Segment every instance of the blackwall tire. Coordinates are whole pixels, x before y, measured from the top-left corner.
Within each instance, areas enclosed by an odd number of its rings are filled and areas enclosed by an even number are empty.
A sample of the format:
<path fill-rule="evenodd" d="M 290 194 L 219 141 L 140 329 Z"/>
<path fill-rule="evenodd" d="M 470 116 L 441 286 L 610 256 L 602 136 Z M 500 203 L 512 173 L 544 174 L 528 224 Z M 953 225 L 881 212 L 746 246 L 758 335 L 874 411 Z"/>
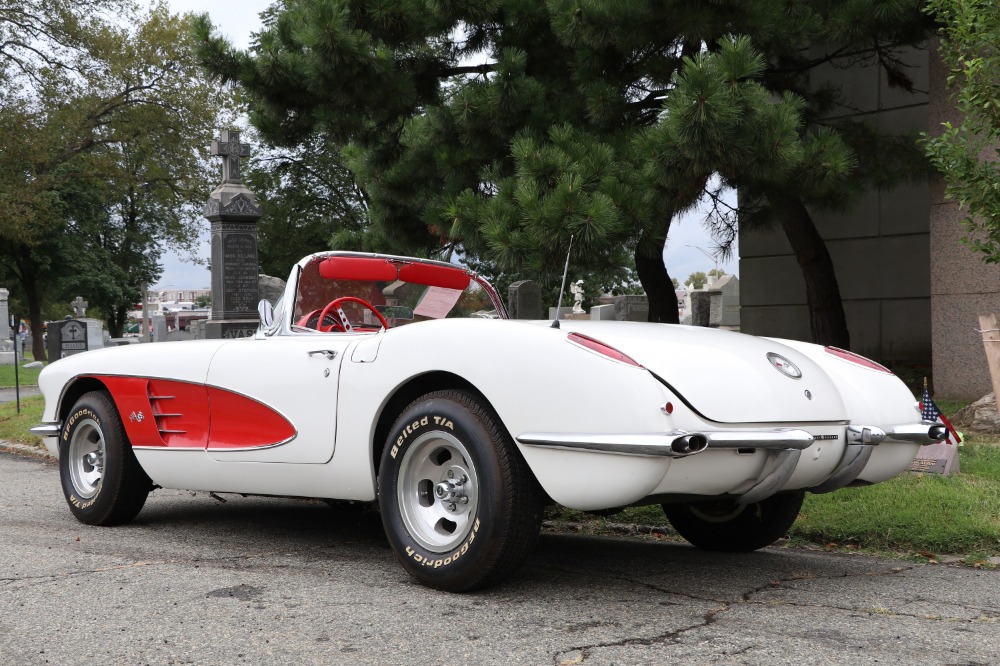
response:
<path fill-rule="evenodd" d="M 797 517 L 804 499 L 804 491 L 777 494 L 754 504 L 740 505 L 729 499 L 697 502 L 689 502 L 663 505 L 664 513 L 677 532 L 694 546 L 706 550 L 726 552 L 750 552 L 770 545 L 785 535 Z"/>
<path fill-rule="evenodd" d="M 525 561 L 537 541 L 542 515 L 542 491 L 506 431 L 492 412 L 463 391 L 441 391 L 425 395 L 406 408 L 395 423 L 385 444 L 378 475 L 379 505 L 388 541 L 407 572 L 421 583 L 444 591 L 461 592 L 487 587 L 506 579 Z"/>
<path fill-rule="evenodd" d="M 75 404 L 64 422 L 59 444 L 59 463 L 62 488 L 71 511 L 76 518 L 85 524 L 106 526 L 126 523 L 133 519 L 142 508 L 152 487 L 151 481 L 139 465 L 131 448 L 119 415 L 109 394 L 103 391 L 85 393 Z"/>

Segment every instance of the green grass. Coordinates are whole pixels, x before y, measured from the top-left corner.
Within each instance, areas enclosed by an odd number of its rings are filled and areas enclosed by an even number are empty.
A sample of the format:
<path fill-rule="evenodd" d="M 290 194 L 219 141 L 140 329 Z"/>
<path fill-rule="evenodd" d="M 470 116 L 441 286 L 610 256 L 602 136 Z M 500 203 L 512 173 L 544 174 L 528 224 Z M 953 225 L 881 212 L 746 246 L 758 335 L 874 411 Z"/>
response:
<path fill-rule="evenodd" d="M 19 382 L 21 386 L 32 385 L 37 385 L 37 379 L 42 368 L 30 368 L 18 367 L 17 370 Z M 15 387 L 15 369 L 12 364 L 11 366 L 0 366 L 0 387 Z M 23 366 L 25 362 L 30 362 L 33 358 L 29 353 L 27 358 L 18 358 L 19 366 Z"/>
<path fill-rule="evenodd" d="M 905 474 L 884 483 L 865 488 L 850 488 L 824 495 L 808 495 L 802 511 L 791 532 L 792 539 L 835 547 L 862 548 L 866 550 L 914 553 L 926 556 L 935 554 L 964 555 L 975 553 L 1000 555 L 1000 448 L 993 439 L 971 437 L 959 452 L 961 472 L 948 478 L 934 474 Z"/>
<path fill-rule="evenodd" d="M 21 414 L 17 413 L 16 402 L 0 403 L 0 439 L 34 446 L 43 446 L 40 438 L 28 432 L 28 428 L 37 425 L 41 422 L 44 400 L 41 396 L 21 397 Z"/>

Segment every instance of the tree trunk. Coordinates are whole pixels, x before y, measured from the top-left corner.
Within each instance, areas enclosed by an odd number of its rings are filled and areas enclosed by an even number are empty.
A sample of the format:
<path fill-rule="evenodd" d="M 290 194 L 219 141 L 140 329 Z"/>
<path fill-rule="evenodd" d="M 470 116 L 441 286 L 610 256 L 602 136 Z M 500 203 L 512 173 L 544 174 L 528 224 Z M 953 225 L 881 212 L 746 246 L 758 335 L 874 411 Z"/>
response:
<path fill-rule="evenodd" d="M 780 214 L 781 225 L 794 253 L 805 281 L 813 342 L 850 350 L 850 337 L 834 267 L 825 242 L 818 232 L 808 210 L 797 197 L 780 197 L 770 197 Z"/>
<path fill-rule="evenodd" d="M 663 261 L 662 250 L 662 244 L 659 252 L 648 254 L 642 251 L 643 246 L 648 244 L 640 241 L 635 252 L 635 265 L 639 279 L 647 296 L 649 305 L 648 322 L 679 324 L 679 314 L 676 294 L 670 277 Z"/>
<path fill-rule="evenodd" d="M 29 311 L 30 328 L 32 339 L 32 354 L 36 361 L 47 361 L 42 325 L 41 300 L 36 283 L 31 278 L 23 280 L 22 284 Z"/>

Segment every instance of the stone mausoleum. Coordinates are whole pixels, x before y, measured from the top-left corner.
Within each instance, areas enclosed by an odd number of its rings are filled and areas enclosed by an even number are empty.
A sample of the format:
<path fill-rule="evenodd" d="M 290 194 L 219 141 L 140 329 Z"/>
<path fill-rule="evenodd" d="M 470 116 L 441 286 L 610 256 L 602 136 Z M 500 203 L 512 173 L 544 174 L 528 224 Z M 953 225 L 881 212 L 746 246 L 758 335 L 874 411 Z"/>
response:
<path fill-rule="evenodd" d="M 963 214 L 954 202 L 944 200 L 944 184 L 937 178 L 928 183 L 907 184 L 890 191 L 868 191 L 849 214 L 816 214 L 814 218 L 834 261 L 851 335 L 852 351 L 886 362 L 932 366 L 935 395 L 955 399 L 978 399 L 992 390 L 977 316 L 1000 311 L 1000 266 L 985 264 L 961 243 Z M 913 93 L 888 85 L 885 71 L 875 64 L 859 65 L 857 54 L 845 54 L 815 71 L 816 84 L 826 81 L 842 86 L 843 103 L 830 117 L 852 116 L 877 125 L 884 132 L 935 131 L 944 122 L 956 118 L 945 83 L 947 69 L 936 56 L 937 44 L 903 53 L 914 85 Z M 747 333 L 807 340 L 811 338 L 804 281 L 790 247 L 780 228 L 767 233 L 740 233 L 741 329 Z"/>

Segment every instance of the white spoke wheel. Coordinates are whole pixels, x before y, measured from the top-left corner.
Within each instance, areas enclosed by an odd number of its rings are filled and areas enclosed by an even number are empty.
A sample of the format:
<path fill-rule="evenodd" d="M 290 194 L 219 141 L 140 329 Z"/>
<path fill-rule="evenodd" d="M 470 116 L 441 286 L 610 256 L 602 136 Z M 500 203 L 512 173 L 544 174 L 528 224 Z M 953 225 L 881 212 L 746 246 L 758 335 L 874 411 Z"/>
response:
<path fill-rule="evenodd" d="M 60 438 L 59 464 L 62 487 L 71 511 L 81 522 L 94 525 L 110 525 L 126 523 L 136 516 L 143 506 L 151 488 L 151 482 L 136 460 L 116 408 L 109 394 L 103 391 L 94 391 L 83 395 L 75 404 L 65 419 Z"/>
<path fill-rule="evenodd" d="M 510 437 L 494 413 L 468 394 L 460 391 L 441 391 L 427 394 L 411 404 L 399 415 L 387 438 L 378 474 L 379 504 L 387 537 L 398 559 L 411 576 L 429 586 L 454 592 L 476 589 L 495 584 L 512 574 L 530 554 L 538 535 L 541 520 L 542 492 Z"/>
<path fill-rule="evenodd" d="M 667 504 L 662 505 L 666 517 L 679 534 L 693 545 L 701 549 L 725 552 L 749 552 L 772 544 L 786 534 L 798 515 L 804 498 L 804 491 L 796 491 L 772 496 L 758 502 L 746 505 L 737 504 L 735 499 L 725 499 Z"/>

